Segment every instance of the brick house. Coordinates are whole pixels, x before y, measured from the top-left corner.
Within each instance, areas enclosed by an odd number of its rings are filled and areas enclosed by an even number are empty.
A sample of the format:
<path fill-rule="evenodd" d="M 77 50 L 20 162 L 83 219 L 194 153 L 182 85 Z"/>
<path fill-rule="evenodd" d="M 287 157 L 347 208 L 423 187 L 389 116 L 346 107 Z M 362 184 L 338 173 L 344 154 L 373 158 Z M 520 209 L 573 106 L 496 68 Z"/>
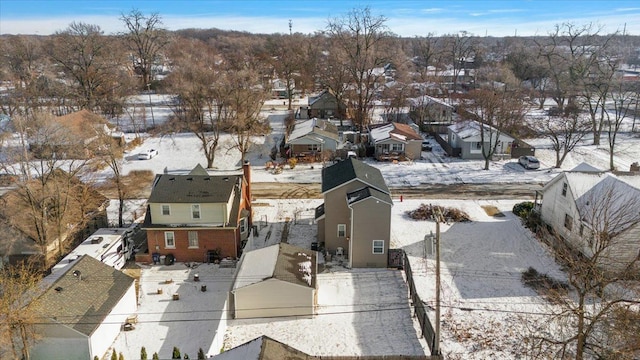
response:
<path fill-rule="evenodd" d="M 154 256 L 172 256 L 179 261 L 209 262 L 226 257 L 238 258 L 241 252 L 242 244 L 248 237 L 252 222 L 250 186 L 250 164 L 245 162 L 242 173 L 235 175 L 209 175 L 205 169 L 198 165 L 187 175 L 162 174 L 156 175 L 147 205 L 147 211 L 142 229 L 146 230 L 149 253 L 135 256 L 137 261 L 151 262 Z"/>

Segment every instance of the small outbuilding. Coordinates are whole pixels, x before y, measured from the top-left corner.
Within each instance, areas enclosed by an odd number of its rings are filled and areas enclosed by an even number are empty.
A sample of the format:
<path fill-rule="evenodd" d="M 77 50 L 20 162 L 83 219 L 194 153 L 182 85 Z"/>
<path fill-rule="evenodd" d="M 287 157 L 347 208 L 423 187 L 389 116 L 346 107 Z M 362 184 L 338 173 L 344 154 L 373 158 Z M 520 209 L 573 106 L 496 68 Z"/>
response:
<path fill-rule="evenodd" d="M 229 297 L 230 310 L 235 318 L 271 317 L 290 316 L 313 316 L 317 302 L 317 252 L 284 243 L 274 245 L 247 252 L 242 255 Z"/>

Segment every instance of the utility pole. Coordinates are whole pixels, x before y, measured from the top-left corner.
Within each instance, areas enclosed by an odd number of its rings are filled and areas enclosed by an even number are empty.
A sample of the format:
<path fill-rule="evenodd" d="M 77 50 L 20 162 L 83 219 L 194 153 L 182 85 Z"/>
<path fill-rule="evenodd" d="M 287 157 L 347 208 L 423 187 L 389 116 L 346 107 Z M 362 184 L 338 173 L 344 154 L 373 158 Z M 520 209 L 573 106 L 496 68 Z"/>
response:
<path fill-rule="evenodd" d="M 432 355 L 440 355 L 439 347 L 440 339 L 440 291 L 441 287 L 440 282 L 440 224 L 443 220 L 443 216 L 441 212 L 439 207 L 435 206 L 434 208 L 433 217 L 436 223 L 436 242 L 435 240 L 436 248 L 436 289 L 435 320 L 435 334 L 434 345 L 432 351 L 431 350 Z"/>

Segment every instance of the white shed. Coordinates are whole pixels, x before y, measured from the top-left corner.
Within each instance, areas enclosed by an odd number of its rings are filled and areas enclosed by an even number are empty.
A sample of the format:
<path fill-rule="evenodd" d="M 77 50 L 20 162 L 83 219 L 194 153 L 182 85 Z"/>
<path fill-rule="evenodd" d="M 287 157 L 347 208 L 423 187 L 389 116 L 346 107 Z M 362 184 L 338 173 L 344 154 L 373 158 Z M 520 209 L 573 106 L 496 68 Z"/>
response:
<path fill-rule="evenodd" d="M 247 252 L 242 255 L 233 285 L 229 295 L 230 308 L 235 318 L 294 316 L 312 316 L 317 302 L 317 252 L 284 243 L 280 243 L 260 249 Z"/>

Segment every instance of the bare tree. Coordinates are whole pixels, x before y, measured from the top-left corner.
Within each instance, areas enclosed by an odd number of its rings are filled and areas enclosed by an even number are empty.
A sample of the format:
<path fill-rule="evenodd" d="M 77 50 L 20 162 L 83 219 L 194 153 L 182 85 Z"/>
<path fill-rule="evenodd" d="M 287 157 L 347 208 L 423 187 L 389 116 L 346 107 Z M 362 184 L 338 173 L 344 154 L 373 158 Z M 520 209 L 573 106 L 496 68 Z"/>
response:
<path fill-rule="evenodd" d="M 551 324 L 554 331 L 537 331 L 530 339 L 535 348 L 555 358 L 572 358 L 580 360 L 587 358 L 630 358 L 638 348 L 632 341 L 636 335 L 630 332 L 633 326 L 619 329 L 626 324 L 618 318 L 620 313 L 634 314 L 640 301 L 625 289 L 628 280 L 638 273 L 640 263 L 633 229 L 640 225 L 640 214 L 636 211 L 640 205 L 640 191 L 613 177 L 607 177 L 576 201 L 579 217 L 565 219 L 565 226 L 571 233 L 564 238 L 547 232 L 541 227 L 542 236 L 554 244 L 557 257 L 567 270 L 569 293 L 553 295 L 554 305 L 550 307 L 551 315 L 544 319 L 545 327 Z"/>
<path fill-rule="evenodd" d="M 475 123 L 469 123 L 469 126 L 476 126 L 480 134 L 480 141 L 478 145 L 485 161 L 484 170 L 489 170 L 490 161 L 499 150 L 506 151 L 500 135 L 505 134 L 505 129 L 513 128 L 513 124 L 517 124 L 521 123 L 524 117 L 525 109 L 524 103 L 516 96 L 514 91 L 509 91 L 505 86 L 501 89 L 480 89 L 470 92 L 468 101 L 460 107 L 460 113 L 468 119 L 475 121 Z"/>
<path fill-rule="evenodd" d="M 605 126 L 607 133 L 607 144 L 609 148 L 609 166 L 612 171 L 616 169 L 614 162 L 615 149 L 617 142 L 617 137 L 622 128 L 623 123 L 634 101 L 637 103 L 636 92 L 631 84 L 625 83 L 620 74 L 612 79 L 611 91 L 609 97 L 609 103 L 612 108 L 604 112 L 606 117 Z"/>
<path fill-rule="evenodd" d="M 579 110 L 574 107 L 566 106 L 563 116 L 552 116 L 550 115 L 542 116 L 534 120 L 532 127 L 537 131 L 540 136 L 548 138 L 551 141 L 552 147 L 556 155 L 556 160 L 555 167 L 560 168 L 567 155 L 578 145 L 589 131 L 591 127 L 591 122 L 586 118 L 580 114 Z"/>
<path fill-rule="evenodd" d="M 152 67 L 157 60 L 162 50 L 169 42 L 168 33 L 162 27 L 162 19 L 158 13 L 154 13 L 146 15 L 135 8 L 127 14 L 121 14 L 120 20 L 124 23 L 128 32 L 122 35 L 129 48 L 133 53 L 133 66 L 137 74 L 141 75 L 141 88 L 148 88 L 152 81 Z"/>
<path fill-rule="evenodd" d="M 304 66 L 306 60 L 305 43 L 308 40 L 300 34 L 291 34 L 288 36 L 283 36 L 275 39 L 269 44 L 272 62 L 274 70 L 279 79 L 284 82 L 288 106 L 288 110 L 292 110 L 292 101 L 297 81 L 300 77 L 301 70 Z"/>
<path fill-rule="evenodd" d="M 477 50 L 477 41 L 468 31 L 461 31 L 455 34 L 443 36 L 443 56 L 445 61 L 450 62 L 452 69 L 452 89 L 454 93 L 457 92 L 458 88 L 459 77 L 462 72 L 467 70 L 467 64 L 475 58 Z"/>
<path fill-rule="evenodd" d="M 373 16 L 369 7 L 354 9 L 345 16 L 329 20 L 327 27 L 327 33 L 332 39 L 335 46 L 332 50 L 338 52 L 349 75 L 348 89 L 349 108 L 355 124 L 359 127 L 363 127 L 368 124 L 370 115 L 371 102 L 375 94 L 375 88 L 384 78 L 384 73 L 379 70 L 389 63 L 389 54 L 386 49 L 390 35 L 385 24 L 386 20 L 383 16 Z"/>
<path fill-rule="evenodd" d="M 30 359 L 30 348 L 40 337 L 34 325 L 39 321 L 29 299 L 35 292 L 42 275 L 38 268 L 29 262 L 25 262 L 0 269 L 0 357 L 4 359 Z"/>
<path fill-rule="evenodd" d="M 114 48 L 110 46 L 108 39 L 104 36 L 99 26 L 82 23 L 72 22 L 66 30 L 56 33 L 49 44 L 48 52 L 54 62 L 58 65 L 73 84 L 72 89 L 77 108 L 93 110 L 99 107 L 101 101 L 111 93 L 118 84 L 114 80 L 119 64 L 118 59 L 114 59 Z"/>

